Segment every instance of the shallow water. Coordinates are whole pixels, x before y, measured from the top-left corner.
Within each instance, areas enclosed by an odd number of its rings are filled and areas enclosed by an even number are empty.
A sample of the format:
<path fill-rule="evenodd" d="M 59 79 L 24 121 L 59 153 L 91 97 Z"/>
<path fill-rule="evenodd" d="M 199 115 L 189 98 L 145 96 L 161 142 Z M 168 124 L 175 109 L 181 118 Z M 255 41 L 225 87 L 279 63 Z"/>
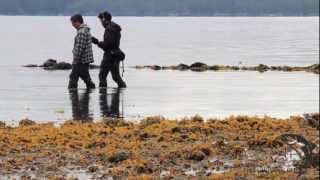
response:
<path fill-rule="evenodd" d="M 239 114 L 282 117 L 309 112 L 319 112 L 319 76 L 311 73 L 299 72 L 268 72 L 264 73 L 254 72 L 192 72 L 137 70 L 128 67 L 140 64 L 158 64 L 163 65 L 178 64 L 182 62 L 189 64 L 196 61 L 200 61 L 210 64 L 226 64 L 237 65 L 240 61 L 245 65 L 256 65 L 260 63 L 271 65 L 296 65 L 303 66 L 317 63 L 319 58 L 318 25 L 318 17 L 248 17 L 234 18 L 230 17 L 191 18 L 115 17 L 123 25 L 123 38 L 122 47 L 127 53 L 125 79 L 129 87 L 124 90 L 118 91 L 114 83 L 109 79 L 110 88 L 103 90 L 97 89 L 87 93 L 85 89 L 70 93 L 66 88 L 69 71 L 46 71 L 36 68 L 21 68 L 25 64 L 40 64 L 48 58 L 54 58 L 67 61 L 71 58 L 71 51 L 74 31 L 70 26 L 68 17 L 10 17 L 0 16 L 0 21 L 2 25 L 0 29 L 0 60 L 0 119 L 10 123 L 15 123 L 19 120 L 26 117 L 41 122 L 53 121 L 60 122 L 66 119 L 97 119 L 104 116 L 113 117 L 118 116 L 136 120 L 148 115 L 163 115 L 167 117 L 181 117 L 199 114 L 205 117 L 222 117 Z M 102 29 L 94 17 L 88 17 L 88 23 L 93 29 L 93 34 L 102 36 Z M 100 63 L 101 52 L 95 48 L 95 62 Z M 93 79 L 97 84 L 98 70 L 91 71 Z M 84 87 L 81 81 L 80 87 Z"/>

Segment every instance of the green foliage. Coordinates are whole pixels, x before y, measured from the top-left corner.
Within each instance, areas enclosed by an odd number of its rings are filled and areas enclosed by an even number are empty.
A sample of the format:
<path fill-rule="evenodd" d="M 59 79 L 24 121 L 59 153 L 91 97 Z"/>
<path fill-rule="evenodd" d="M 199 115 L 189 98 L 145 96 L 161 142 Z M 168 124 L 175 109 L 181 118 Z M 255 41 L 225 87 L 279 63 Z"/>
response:
<path fill-rule="evenodd" d="M 71 14 L 77 12 L 85 14 L 96 15 L 98 12 L 106 9 L 117 15 L 210 15 L 208 16 L 215 15 L 319 15 L 319 0 L 0 0 L 0 14 L 30 14 L 34 15 L 41 14 L 51 15 L 62 14 Z"/>

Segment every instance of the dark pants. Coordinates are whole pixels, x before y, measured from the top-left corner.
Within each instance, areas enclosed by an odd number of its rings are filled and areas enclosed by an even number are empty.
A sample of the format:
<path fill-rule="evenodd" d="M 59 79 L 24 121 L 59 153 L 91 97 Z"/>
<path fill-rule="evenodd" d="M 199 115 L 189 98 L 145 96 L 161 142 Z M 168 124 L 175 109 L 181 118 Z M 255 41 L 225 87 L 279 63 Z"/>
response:
<path fill-rule="evenodd" d="M 69 89 L 73 88 L 77 88 L 78 86 L 78 81 L 80 77 L 85 83 L 88 89 L 89 88 L 95 88 L 95 84 L 92 81 L 89 72 L 89 64 L 74 64 L 72 67 L 72 71 L 70 75 L 69 85 L 68 87 Z"/>
<path fill-rule="evenodd" d="M 126 86 L 126 84 L 121 77 L 120 72 L 120 62 L 111 58 L 109 54 L 105 54 L 102 61 L 100 69 L 99 78 L 100 82 L 99 86 L 102 87 L 107 87 L 107 77 L 110 71 L 113 79 L 118 85 L 121 88 L 125 88 Z"/>

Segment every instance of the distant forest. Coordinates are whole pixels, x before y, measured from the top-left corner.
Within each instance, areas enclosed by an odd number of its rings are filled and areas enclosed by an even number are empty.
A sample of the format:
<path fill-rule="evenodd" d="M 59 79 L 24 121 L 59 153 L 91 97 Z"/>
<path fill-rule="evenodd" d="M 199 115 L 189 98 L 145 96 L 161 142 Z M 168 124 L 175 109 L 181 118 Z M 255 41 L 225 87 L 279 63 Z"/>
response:
<path fill-rule="evenodd" d="M 69 15 L 77 12 L 88 15 L 94 15 L 103 10 L 110 10 L 114 15 L 131 16 L 221 16 L 225 15 L 230 16 L 264 16 L 269 15 L 298 16 L 319 15 L 319 0 L 0 0 L 0 14 L 5 15 Z"/>

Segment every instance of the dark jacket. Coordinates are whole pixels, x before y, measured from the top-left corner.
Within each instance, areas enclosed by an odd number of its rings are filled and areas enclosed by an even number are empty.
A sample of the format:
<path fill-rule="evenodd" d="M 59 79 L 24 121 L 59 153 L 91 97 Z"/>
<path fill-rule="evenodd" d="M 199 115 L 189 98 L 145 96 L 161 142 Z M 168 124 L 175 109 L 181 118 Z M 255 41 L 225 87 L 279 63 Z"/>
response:
<path fill-rule="evenodd" d="M 108 23 L 105 26 L 104 40 L 103 41 L 98 43 L 98 46 L 106 52 L 104 53 L 108 53 L 112 50 L 119 49 L 120 45 L 121 33 L 121 27 L 117 24 L 114 22 L 112 21 Z"/>

